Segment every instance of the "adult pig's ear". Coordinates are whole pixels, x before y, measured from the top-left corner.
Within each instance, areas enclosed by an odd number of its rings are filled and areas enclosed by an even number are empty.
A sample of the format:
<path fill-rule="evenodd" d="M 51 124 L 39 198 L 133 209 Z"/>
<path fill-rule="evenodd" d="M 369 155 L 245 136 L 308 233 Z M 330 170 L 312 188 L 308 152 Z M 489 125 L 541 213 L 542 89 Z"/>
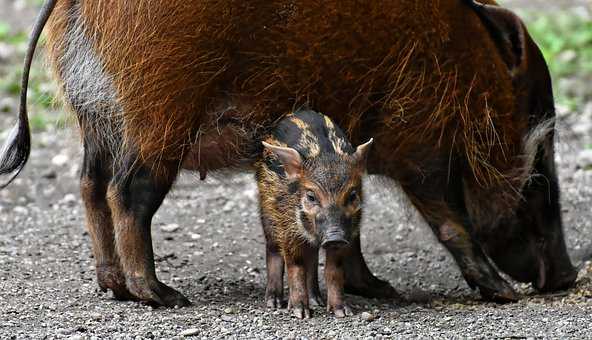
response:
<path fill-rule="evenodd" d="M 507 65 L 511 75 L 514 76 L 522 70 L 527 60 L 527 34 L 526 29 L 521 19 L 511 11 L 498 6 L 482 4 L 474 0 L 464 0 L 476 13 L 492 37 L 504 61 Z"/>
<path fill-rule="evenodd" d="M 373 139 L 372 137 L 369 141 L 363 144 L 359 145 L 353 155 L 354 159 L 355 159 L 365 167 L 368 155 L 370 150 L 373 143 Z"/>
<path fill-rule="evenodd" d="M 262 143 L 266 149 L 270 151 L 279 159 L 282 164 L 288 178 L 291 179 L 295 179 L 300 177 L 302 168 L 302 159 L 298 151 L 290 147 L 286 147 L 276 146 L 263 141 Z"/>

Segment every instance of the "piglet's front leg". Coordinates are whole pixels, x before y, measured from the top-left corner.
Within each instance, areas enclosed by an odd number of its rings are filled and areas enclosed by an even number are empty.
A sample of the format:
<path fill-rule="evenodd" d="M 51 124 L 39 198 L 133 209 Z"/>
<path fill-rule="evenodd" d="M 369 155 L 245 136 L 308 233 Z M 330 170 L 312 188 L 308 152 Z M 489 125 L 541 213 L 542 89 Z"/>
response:
<path fill-rule="evenodd" d="M 324 307 L 325 303 L 320 291 L 319 284 L 318 269 L 319 265 L 318 258 L 318 250 L 314 249 L 311 253 L 311 256 L 307 256 L 305 260 L 306 275 L 307 285 L 307 289 L 309 301 L 310 306 L 315 307 Z"/>
<path fill-rule="evenodd" d="M 326 258 L 325 275 L 327 290 L 327 311 L 333 313 L 337 318 L 341 318 L 354 315 L 349 306 L 344 301 L 344 279 L 343 260 L 344 262 L 346 252 L 344 248 L 326 248 Z"/>
<path fill-rule="evenodd" d="M 300 258 L 294 258 L 286 257 L 285 260 L 287 268 L 287 272 L 289 291 L 289 299 L 288 308 L 292 311 L 293 315 L 300 319 L 311 318 L 311 311 L 309 307 L 309 300 L 306 279 L 306 269 L 304 263 L 304 259 Z"/>

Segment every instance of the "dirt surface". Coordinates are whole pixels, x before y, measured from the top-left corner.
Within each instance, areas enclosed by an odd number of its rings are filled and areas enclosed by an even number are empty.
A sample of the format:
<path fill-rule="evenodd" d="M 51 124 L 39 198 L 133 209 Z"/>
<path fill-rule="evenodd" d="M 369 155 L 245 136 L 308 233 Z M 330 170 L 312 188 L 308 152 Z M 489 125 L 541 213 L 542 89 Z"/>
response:
<path fill-rule="evenodd" d="M 315 311 L 314 319 L 301 321 L 292 318 L 285 310 L 269 311 L 264 308 L 264 247 L 257 213 L 256 188 L 251 174 L 221 174 L 204 182 L 189 174 L 184 175 L 154 219 L 153 231 L 159 277 L 186 294 L 195 303 L 192 307 L 180 309 L 156 309 L 138 304 L 114 301 L 109 294 L 100 293 L 95 282 L 89 239 L 83 225 L 83 212 L 77 190 L 80 150 L 74 133 L 61 130 L 37 133 L 31 161 L 22 176 L 7 190 L 0 193 L 0 337 L 33 338 L 48 338 L 174 337 L 189 329 L 196 329 L 196 334 L 204 338 L 219 337 L 273 338 L 296 337 L 316 338 L 397 336 L 454 337 L 462 336 L 479 337 L 541 336 L 583 338 L 590 336 L 592 317 L 592 273 L 583 268 L 576 288 L 555 296 L 534 295 L 529 287 L 516 286 L 524 296 L 519 303 L 502 305 L 479 302 L 479 296 L 467 287 L 450 257 L 399 194 L 396 187 L 379 178 L 370 178 L 366 184 L 367 202 L 363 244 L 371 267 L 377 275 L 390 281 L 410 302 L 404 303 L 353 298 L 356 316 L 338 321 L 320 309 Z M 592 171 L 574 170 L 570 146 L 578 139 L 572 135 L 562 137 L 560 160 L 563 190 L 563 207 L 569 250 L 576 260 L 589 251 L 591 233 Z M 369 323 L 361 317 L 363 312 L 370 312 L 375 319 Z"/>
<path fill-rule="evenodd" d="M 583 264 L 576 288 L 554 295 L 536 295 L 529 286 L 515 285 L 523 297 L 518 303 L 499 305 L 479 301 L 479 295 L 468 288 L 451 258 L 401 195 L 395 184 L 380 178 L 368 178 L 365 188 L 366 203 L 362 243 L 371 269 L 380 277 L 390 281 L 409 302 L 374 300 L 349 296 L 357 315 L 339 321 L 318 308 L 310 320 L 295 320 L 285 310 L 269 311 L 264 306 L 265 271 L 264 246 L 258 215 L 256 188 L 252 174 L 223 173 L 202 182 L 193 174 L 184 174 L 154 219 L 153 234 L 159 278 L 182 292 L 194 303 L 191 307 L 180 309 L 156 309 L 136 303 L 114 301 L 110 295 L 99 292 L 96 283 L 89 237 L 84 227 L 84 217 L 78 191 L 78 178 L 81 151 L 75 129 L 50 129 L 35 134 L 31 159 L 24 172 L 8 189 L 0 191 L 0 338 L 34 339 L 49 338 L 91 339 L 104 338 L 173 338 L 188 335 L 204 338 L 310 338 L 480 338 L 507 337 L 592 338 L 592 265 Z M 559 111 L 558 161 L 562 190 L 562 202 L 568 247 L 573 260 L 578 263 L 592 251 L 592 171 L 582 169 L 581 149 L 592 142 L 592 106 L 574 112 Z M 16 113 L 11 110 L 0 115 L 1 140 L 5 138 Z"/>

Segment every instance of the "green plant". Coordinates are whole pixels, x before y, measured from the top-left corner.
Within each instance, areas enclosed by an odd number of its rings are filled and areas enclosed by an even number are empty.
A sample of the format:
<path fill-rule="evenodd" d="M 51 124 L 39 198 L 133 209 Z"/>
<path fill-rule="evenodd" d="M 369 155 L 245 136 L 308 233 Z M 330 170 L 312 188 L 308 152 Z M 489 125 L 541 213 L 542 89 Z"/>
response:
<path fill-rule="evenodd" d="M 10 27 L 7 23 L 3 22 L 0 22 L 0 41 L 2 41 L 6 39 L 9 35 L 10 31 Z"/>
<path fill-rule="evenodd" d="M 42 58 L 36 58 L 31 68 L 29 85 L 28 90 L 28 102 L 31 126 L 34 131 L 45 130 L 51 127 L 60 128 L 70 124 L 69 120 L 61 114 L 53 110 L 54 99 L 54 95 L 57 91 L 54 84 L 50 79 L 47 70 L 43 65 Z M 18 100 L 21 89 L 22 63 L 27 41 L 27 34 L 23 32 L 12 32 L 10 27 L 6 23 L 0 22 L 0 42 L 8 47 L 13 49 L 8 58 L 0 62 L 0 97 L 4 96 L 13 98 Z M 41 50 L 45 39 L 41 39 L 39 51 Z M 10 111 L 10 107 L 5 110 Z"/>
<path fill-rule="evenodd" d="M 522 14 L 530 33 L 539 46 L 549 66 L 553 79 L 556 97 L 559 103 L 573 109 L 588 100 L 592 100 L 592 92 L 586 89 L 592 78 L 592 21 L 583 15 L 579 15 L 569 10 L 556 13 L 547 13 L 543 14 L 531 12 L 527 12 Z"/>

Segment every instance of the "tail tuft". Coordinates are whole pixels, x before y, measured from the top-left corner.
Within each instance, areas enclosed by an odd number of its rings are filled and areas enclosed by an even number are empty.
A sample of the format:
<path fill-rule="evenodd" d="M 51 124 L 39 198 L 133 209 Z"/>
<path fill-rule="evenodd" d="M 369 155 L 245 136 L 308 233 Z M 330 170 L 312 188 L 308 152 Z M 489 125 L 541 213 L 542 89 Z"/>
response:
<path fill-rule="evenodd" d="M 12 129 L 0 152 L 0 176 L 9 175 L 9 180 L 0 185 L 0 188 L 4 188 L 10 184 L 19 174 L 27 162 L 30 152 L 30 132 L 25 111 L 24 120 L 20 118 L 18 123 Z"/>
<path fill-rule="evenodd" d="M 523 155 L 522 153 L 523 166 L 516 178 L 521 190 L 527 185 L 533 175 L 536 164 L 537 157 L 541 157 L 540 152 L 541 146 L 544 146 L 546 141 L 552 144 L 554 140 L 550 139 L 555 129 L 555 118 L 551 118 L 543 121 L 534 126 L 527 135 L 523 138 Z"/>

